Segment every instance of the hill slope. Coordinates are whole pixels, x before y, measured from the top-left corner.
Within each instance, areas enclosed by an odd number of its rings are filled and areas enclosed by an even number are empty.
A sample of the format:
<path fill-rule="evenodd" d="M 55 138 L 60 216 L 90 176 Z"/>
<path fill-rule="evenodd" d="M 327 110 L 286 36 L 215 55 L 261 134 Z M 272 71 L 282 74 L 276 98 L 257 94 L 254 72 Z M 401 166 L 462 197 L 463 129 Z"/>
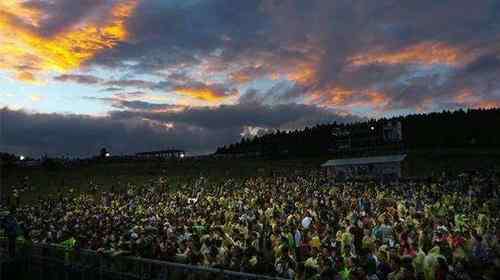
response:
<path fill-rule="evenodd" d="M 285 154 L 292 156 L 316 156 L 331 152 L 336 140 L 333 133 L 336 129 L 349 130 L 376 125 L 390 121 L 401 121 L 403 140 L 402 146 L 406 149 L 432 149 L 439 148 L 443 149 L 456 148 L 487 148 L 500 149 L 500 108 L 496 109 L 483 109 L 447 111 L 425 114 L 415 114 L 387 119 L 371 120 L 363 123 L 343 124 L 332 123 L 328 124 L 321 124 L 300 130 L 288 131 L 279 131 L 250 139 L 246 138 L 237 143 L 218 148 L 216 154 L 222 155 L 227 154 L 256 154 L 264 156 L 277 156 Z"/>

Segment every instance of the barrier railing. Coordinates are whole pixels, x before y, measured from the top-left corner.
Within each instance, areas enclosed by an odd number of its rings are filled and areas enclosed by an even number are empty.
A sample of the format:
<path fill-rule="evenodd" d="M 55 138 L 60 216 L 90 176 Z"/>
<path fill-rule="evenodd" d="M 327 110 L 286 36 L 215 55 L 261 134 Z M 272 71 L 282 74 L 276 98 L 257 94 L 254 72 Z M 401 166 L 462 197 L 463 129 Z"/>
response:
<path fill-rule="evenodd" d="M 113 256 L 89 250 L 75 250 L 67 251 L 64 247 L 57 245 L 34 244 L 30 245 L 18 243 L 16 247 L 16 258 L 0 269 L 0 279 L 15 279 L 38 280 L 114 280 L 179 280 L 183 279 L 192 280 L 224 280 L 228 279 L 249 280 L 285 280 L 284 278 L 272 277 L 208 267 L 204 267 L 128 256 Z M 0 260 L 7 255 L 6 246 L 6 240 L 0 240 Z"/>

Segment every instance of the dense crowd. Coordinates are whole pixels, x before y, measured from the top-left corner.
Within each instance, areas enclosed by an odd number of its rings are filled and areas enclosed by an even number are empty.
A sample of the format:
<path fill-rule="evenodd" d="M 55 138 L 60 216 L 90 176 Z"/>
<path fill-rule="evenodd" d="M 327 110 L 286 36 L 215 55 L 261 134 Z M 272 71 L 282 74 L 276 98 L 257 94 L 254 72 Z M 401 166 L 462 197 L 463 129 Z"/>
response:
<path fill-rule="evenodd" d="M 68 193 L 17 207 L 15 215 L 23 230 L 23 238 L 38 243 L 63 243 L 73 239 L 75 248 L 86 248 L 118 255 L 130 255 L 295 279 L 494 279 L 500 275 L 500 237 L 499 218 L 500 198 L 499 179 L 492 173 L 479 173 L 440 178 L 433 181 L 413 181 L 385 184 L 370 182 L 354 182 L 332 183 L 316 172 L 301 176 L 279 176 L 257 177 L 240 181 L 227 180 L 223 184 L 201 179 L 195 183 L 173 189 L 169 188 L 168 180 L 156 181 L 146 186 L 129 186 L 123 191 L 94 191 L 84 194 Z"/>

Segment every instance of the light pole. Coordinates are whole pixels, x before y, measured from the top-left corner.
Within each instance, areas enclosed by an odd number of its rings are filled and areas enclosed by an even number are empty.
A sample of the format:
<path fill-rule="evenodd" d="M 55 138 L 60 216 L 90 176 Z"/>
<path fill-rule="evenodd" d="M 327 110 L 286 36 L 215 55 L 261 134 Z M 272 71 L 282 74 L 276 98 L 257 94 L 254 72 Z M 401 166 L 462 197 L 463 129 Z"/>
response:
<path fill-rule="evenodd" d="M 3 137 L 4 129 L 4 116 L 5 108 L 2 108 L 1 111 L 1 118 L 0 123 L 1 121 L 0 128 L 0 139 L 4 138 Z M 3 202 L 4 198 L 4 183 L 5 185 L 7 181 L 7 177 L 6 179 L 5 182 L 0 182 L 0 204 Z M 3 178 L 3 176 L 4 168 L 8 168 L 5 166 L 5 162 L 0 162 L 0 180 L 4 179 Z M 9 174 L 9 172 L 5 173 L 8 174 Z"/>

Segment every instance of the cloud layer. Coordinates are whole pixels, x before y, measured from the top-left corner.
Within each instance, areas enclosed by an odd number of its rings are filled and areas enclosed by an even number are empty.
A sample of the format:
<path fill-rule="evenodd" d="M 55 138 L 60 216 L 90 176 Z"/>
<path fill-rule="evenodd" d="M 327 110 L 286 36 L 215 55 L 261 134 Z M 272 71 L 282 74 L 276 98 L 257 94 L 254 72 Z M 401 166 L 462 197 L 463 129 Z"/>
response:
<path fill-rule="evenodd" d="M 290 105 L 270 106 L 255 104 L 251 105 L 229 105 L 217 107 L 204 107 L 179 109 L 161 105 L 163 110 L 152 112 L 159 106 L 142 102 L 124 102 L 116 105 L 130 110 L 111 112 L 109 116 L 95 117 L 84 115 L 31 113 L 19 110 L 1 109 L 2 122 L 7 124 L 2 130 L 2 139 L 0 150 L 8 152 L 38 156 L 43 154 L 56 155 L 63 155 L 67 154 L 85 156 L 94 155 L 103 146 L 107 147 L 115 154 L 128 154 L 137 152 L 175 147 L 186 150 L 191 154 L 200 154 L 213 152 L 216 147 L 237 141 L 250 126 L 271 130 L 275 128 L 291 129 L 321 122 L 350 122 L 360 119 L 353 116 L 340 116 L 331 110 L 305 105 Z"/>

